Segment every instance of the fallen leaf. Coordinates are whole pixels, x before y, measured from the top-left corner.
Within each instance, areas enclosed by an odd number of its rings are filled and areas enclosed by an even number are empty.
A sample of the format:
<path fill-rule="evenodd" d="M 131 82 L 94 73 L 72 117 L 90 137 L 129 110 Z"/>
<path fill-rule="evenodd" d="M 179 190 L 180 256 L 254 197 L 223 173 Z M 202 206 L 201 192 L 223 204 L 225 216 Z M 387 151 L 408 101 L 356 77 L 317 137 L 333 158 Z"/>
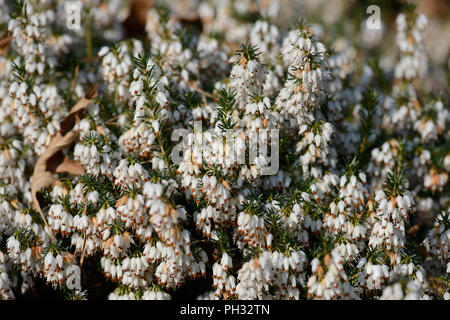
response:
<path fill-rule="evenodd" d="M 84 168 L 76 161 L 65 157 L 62 150 L 76 139 L 78 132 L 73 130 L 76 123 L 81 119 L 84 109 L 91 103 L 91 99 L 96 96 L 98 85 L 96 82 L 87 92 L 85 96 L 74 105 L 69 114 L 61 123 L 61 130 L 52 138 L 48 147 L 40 156 L 35 165 L 31 182 L 32 201 L 34 209 L 38 211 L 48 230 L 48 226 L 36 194 L 42 189 L 52 186 L 57 181 L 53 175 L 54 173 L 68 173 L 74 175 L 79 175 L 84 173 Z"/>
<path fill-rule="evenodd" d="M 91 87 L 86 93 L 84 97 L 77 102 L 72 108 L 68 116 L 62 121 L 60 125 L 61 129 L 61 134 L 64 136 L 68 132 L 73 129 L 76 122 L 81 118 L 85 108 L 91 103 L 93 98 L 96 96 L 98 88 L 98 83 L 94 83 Z"/>
<path fill-rule="evenodd" d="M 7 36 L 0 39 L 0 55 L 5 56 L 6 56 L 10 46 L 11 41 L 13 37 L 11 36 Z"/>

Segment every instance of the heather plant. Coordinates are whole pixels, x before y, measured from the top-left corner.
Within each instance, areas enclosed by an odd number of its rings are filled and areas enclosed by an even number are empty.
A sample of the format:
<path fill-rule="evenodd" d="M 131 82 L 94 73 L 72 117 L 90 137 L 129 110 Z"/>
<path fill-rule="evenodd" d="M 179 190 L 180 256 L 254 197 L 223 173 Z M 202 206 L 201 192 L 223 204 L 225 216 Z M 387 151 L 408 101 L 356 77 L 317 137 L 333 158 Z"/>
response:
<path fill-rule="evenodd" d="M 365 7 L 359 22 L 314 11 L 312 1 L 299 1 L 305 6 L 289 25 L 284 21 L 281 2 L 294 6 L 296 1 L 155 1 L 146 12 L 141 33 L 132 36 L 123 21 L 130 14 L 128 1 L 114 0 L 61 1 L 56 0 L 0 0 L 0 300 L 51 292 L 67 299 L 104 298 L 126 300 L 159 300 L 176 298 L 183 294 L 196 299 L 450 299 L 450 217 L 448 179 L 450 170 L 449 55 L 444 63 L 431 59 L 426 44 L 429 19 L 412 6 L 404 6 L 391 23 L 366 23 Z M 394 52 L 380 49 L 387 33 Z"/>

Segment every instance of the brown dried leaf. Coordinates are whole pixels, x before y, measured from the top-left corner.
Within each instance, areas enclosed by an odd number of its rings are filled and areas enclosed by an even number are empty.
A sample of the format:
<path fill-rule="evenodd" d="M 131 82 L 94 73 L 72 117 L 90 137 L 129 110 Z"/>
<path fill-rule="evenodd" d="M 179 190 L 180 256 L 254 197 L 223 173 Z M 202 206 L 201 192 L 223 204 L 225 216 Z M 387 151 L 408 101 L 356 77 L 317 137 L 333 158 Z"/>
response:
<path fill-rule="evenodd" d="M 10 46 L 11 41 L 13 37 L 11 36 L 7 36 L 0 39 L 0 55 L 5 56 L 6 56 Z"/>
<path fill-rule="evenodd" d="M 74 175 L 79 175 L 84 173 L 84 168 L 76 161 L 71 159 L 67 159 L 61 151 L 76 139 L 78 132 L 72 130 L 75 125 L 81 118 L 85 108 L 91 103 L 91 99 L 96 96 L 98 85 L 96 82 L 88 91 L 84 97 L 74 105 L 69 114 L 61 123 L 61 130 L 52 139 L 48 147 L 39 158 L 34 168 L 31 184 L 32 199 L 33 207 L 39 212 L 47 227 L 47 223 L 37 198 L 37 193 L 42 189 L 52 186 L 56 181 L 53 175 L 55 173 L 68 173 Z"/>
<path fill-rule="evenodd" d="M 85 108 L 90 104 L 92 99 L 96 97 L 98 87 L 98 83 L 94 83 L 91 87 L 86 93 L 84 97 L 77 102 L 72 108 L 68 116 L 62 121 L 60 125 L 61 129 L 61 134 L 64 136 L 68 132 L 73 129 L 76 122 L 80 120 L 83 114 Z"/>

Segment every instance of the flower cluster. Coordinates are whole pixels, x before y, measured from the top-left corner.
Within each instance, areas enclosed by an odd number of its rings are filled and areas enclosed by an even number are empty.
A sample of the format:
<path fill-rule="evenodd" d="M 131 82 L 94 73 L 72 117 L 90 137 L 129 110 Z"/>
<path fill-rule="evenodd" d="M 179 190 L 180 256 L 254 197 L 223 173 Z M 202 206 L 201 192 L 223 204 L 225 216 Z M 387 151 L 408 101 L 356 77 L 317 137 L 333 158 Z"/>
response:
<path fill-rule="evenodd" d="M 361 29 L 337 20 L 330 24 L 311 24 L 302 19 L 289 26 L 283 21 L 280 1 L 151 1 L 138 20 L 125 0 L 92 0 L 79 2 L 82 16 L 80 30 L 67 30 L 63 0 L 0 1 L 0 216 L 0 299 L 26 298 L 37 281 L 69 299 L 104 298 L 122 300 L 158 300 L 176 298 L 182 290 L 197 299 L 450 299 L 450 258 L 449 175 L 450 171 L 448 69 L 431 59 L 426 43 L 428 18 L 408 7 L 396 15 L 397 31 Z M 332 19 L 324 12 L 314 12 L 312 1 L 302 1 L 315 22 Z M 128 29 L 131 20 L 139 30 Z"/>

